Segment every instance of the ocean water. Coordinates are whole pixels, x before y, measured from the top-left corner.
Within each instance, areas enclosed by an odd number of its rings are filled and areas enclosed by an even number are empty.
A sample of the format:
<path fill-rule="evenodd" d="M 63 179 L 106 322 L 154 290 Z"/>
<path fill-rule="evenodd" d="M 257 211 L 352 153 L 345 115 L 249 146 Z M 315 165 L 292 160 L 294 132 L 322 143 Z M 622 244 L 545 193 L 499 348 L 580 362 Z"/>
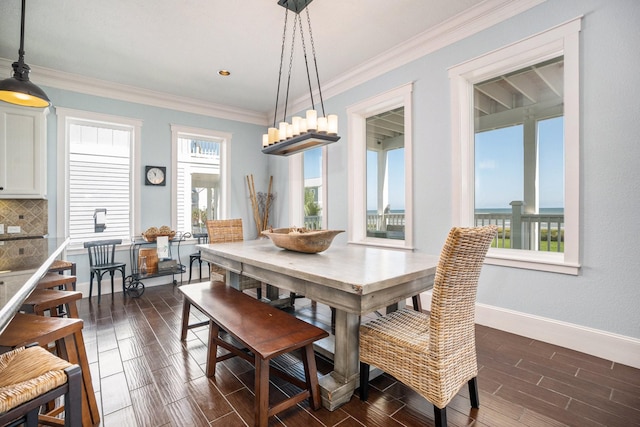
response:
<path fill-rule="evenodd" d="M 491 213 L 508 214 L 512 212 L 512 208 L 485 208 L 481 209 L 475 209 L 475 213 L 478 214 Z M 564 208 L 540 208 L 539 211 L 540 214 L 564 214 Z"/>
<path fill-rule="evenodd" d="M 476 209 L 475 213 L 479 214 L 488 213 L 492 213 L 507 214 L 511 213 L 512 209 L 510 208 L 485 208 L 481 209 Z M 540 214 L 564 214 L 564 208 L 540 208 Z M 406 211 L 402 210 L 396 210 L 392 209 L 389 213 L 396 214 L 402 214 Z M 374 215 L 378 212 L 375 210 L 368 210 L 367 213 L 369 215 Z"/>

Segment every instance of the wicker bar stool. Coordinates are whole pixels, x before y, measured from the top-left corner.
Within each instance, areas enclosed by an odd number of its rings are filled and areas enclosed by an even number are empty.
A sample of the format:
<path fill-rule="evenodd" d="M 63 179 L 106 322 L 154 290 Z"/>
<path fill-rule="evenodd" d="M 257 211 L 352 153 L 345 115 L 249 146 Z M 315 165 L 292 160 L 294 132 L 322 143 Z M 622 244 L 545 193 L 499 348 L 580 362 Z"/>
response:
<path fill-rule="evenodd" d="M 60 358 L 37 346 L 29 347 L 21 347 L 0 355 L 0 425 L 17 425 L 22 422 L 28 427 L 35 427 L 39 424 L 56 425 L 62 425 L 61 420 L 57 416 L 64 411 L 64 426 L 69 427 L 81 426 L 81 371 L 79 365 L 74 365 Z M 60 397 L 64 395 L 64 405 L 56 408 L 45 414 L 39 414 L 40 407 Z"/>
<path fill-rule="evenodd" d="M 497 226 L 471 228 L 453 228 L 450 232 L 441 253 L 435 276 L 430 315 L 407 308 L 402 309 L 360 325 L 360 399 L 366 401 L 368 397 L 369 365 L 373 365 L 393 376 L 399 381 L 410 387 L 433 404 L 436 427 L 446 427 L 446 407 L 464 384 L 468 384 L 471 405 L 474 409 L 479 407 L 477 380 L 478 372 L 475 343 L 475 303 L 478 280 L 487 251 L 497 232 Z"/>
<path fill-rule="evenodd" d="M 56 342 L 56 347 L 60 349 L 58 356 L 73 364 L 79 365 L 82 371 L 82 427 L 98 426 L 100 419 L 99 413 L 94 391 L 82 333 L 83 321 L 79 319 L 39 316 L 31 314 L 17 313 L 0 336 L 0 347 L 12 349 L 34 343 L 44 347 Z"/>

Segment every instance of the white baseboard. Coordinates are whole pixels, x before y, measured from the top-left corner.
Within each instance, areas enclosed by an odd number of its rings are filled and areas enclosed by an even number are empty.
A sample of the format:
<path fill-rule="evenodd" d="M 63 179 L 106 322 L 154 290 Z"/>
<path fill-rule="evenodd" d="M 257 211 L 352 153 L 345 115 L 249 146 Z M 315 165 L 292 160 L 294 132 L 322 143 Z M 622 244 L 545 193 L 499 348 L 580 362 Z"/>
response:
<path fill-rule="evenodd" d="M 578 351 L 618 363 L 640 369 L 640 339 L 620 335 L 578 325 L 497 307 L 484 304 L 476 303 L 476 323 L 482 325 Z M 428 309 L 431 303 L 431 291 L 420 294 L 423 308 Z"/>
<path fill-rule="evenodd" d="M 162 285 L 170 284 L 172 280 L 170 275 L 168 276 L 164 276 L 146 279 L 144 281 L 145 288 Z M 89 282 L 76 283 L 76 291 L 82 292 L 84 298 L 89 298 Z M 101 295 L 111 294 L 111 284 L 110 279 L 108 276 L 105 280 L 104 277 L 101 286 Z M 114 281 L 114 293 L 122 293 L 122 280 L 116 277 Z M 92 294 L 92 296 L 97 296 L 97 285 L 94 279 Z M 176 275 L 176 279 L 180 284 L 179 275 Z"/>

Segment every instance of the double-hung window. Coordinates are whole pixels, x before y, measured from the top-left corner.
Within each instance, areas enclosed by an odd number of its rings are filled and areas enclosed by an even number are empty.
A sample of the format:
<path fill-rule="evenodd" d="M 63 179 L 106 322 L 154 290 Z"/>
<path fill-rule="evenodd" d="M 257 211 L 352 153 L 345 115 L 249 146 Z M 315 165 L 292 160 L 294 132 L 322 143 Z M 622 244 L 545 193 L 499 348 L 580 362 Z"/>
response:
<path fill-rule="evenodd" d="M 136 120 L 57 108 L 59 136 L 59 141 L 64 141 L 59 150 L 59 169 L 64 175 L 64 179 L 59 179 L 58 223 L 59 234 L 70 236 L 70 248 L 80 248 L 84 241 L 100 239 L 121 239 L 128 242 L 134 231 L 135 210 L 134 197 L 135 168 L 134 153 L 140 133 L 141 122 Z"/>
<path fill-rule="evenodd" d="M 412 191 L 413 178 L 412 165 L 412 84 L 407 84 L 356 104 L 347 109 L 349 130 L 349 241 L 355 243 L 411 249 L 413 244 L 412 217 L 413 212 Z"/>
<path fill-rule="evenodd" d="M 463 226 L 495 224 L 499 227 L 498 236 L 487 254 L 486 263 L 571 274 L 577 274 L 579 267 L 579 71 L 578 50 L 580 19 L 572 21 L 451 68 L 449 72 L 452 97 L 452 143 L 454 163 L 454 224 Z"/>
<path fill-rule="evenodd" d="M 226 197 L 225 184 L 227 180 L 225 174 L 227 169 L 225 160 L 226 145 L 231 138 L 230 134 L 203 129 L 197 129 L 172 125 L 172 138 L 173 156 L 176 173 L 174 177 L 173 193 L 174 203 L 174 229 L 194 235 L 206 234 L 206 220 L 225 218 L 226 206 Z"/>

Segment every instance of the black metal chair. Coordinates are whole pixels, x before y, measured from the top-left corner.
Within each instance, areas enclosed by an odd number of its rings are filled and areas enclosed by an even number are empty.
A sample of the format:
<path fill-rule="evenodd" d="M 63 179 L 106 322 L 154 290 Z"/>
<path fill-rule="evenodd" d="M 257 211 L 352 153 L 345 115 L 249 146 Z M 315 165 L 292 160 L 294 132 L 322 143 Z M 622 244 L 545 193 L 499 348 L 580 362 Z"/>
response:
<path fill-rule="evenodd" d="M 189 272 L 189 276 L 188 283 L 190 283 L 192 278 L 192 266 L 194 262 L 198 261 L 199 274 L 199 278 L 202 279 L 202 264 L 203 262 L 201 258 L 201 251 L 199 250 L 191 254 L 190 255 Z M 206 244 L 209 240 L 208 233 L 203 233 L 201 234 L 193 234 L 197 239 L 197 244 Z M 210 267 L 208 267 L 207 271 L 210 272 Z"/>
<path fill-rule="evenodd" d="M 114 275 L 116 271 L 120 271 L 122 275 L 122 280 L 123 292 L 125 292 L 126 263 L 115 262 L 115 250 L 116 246 L 122 243 L 122 239 L 115 239 L 113 240 L 92 241 L 84 243 L 84 247 L 88 249 L 90 268 L 90 283 L 89 298 L 91 297 L 94 277 L 97 278 L 98 292 L 98 302 L 100 302 L 101 294 L 101 284 L 102 276 L 109 271 L 111 278 L 111 293 L 114 294 Z"/>

